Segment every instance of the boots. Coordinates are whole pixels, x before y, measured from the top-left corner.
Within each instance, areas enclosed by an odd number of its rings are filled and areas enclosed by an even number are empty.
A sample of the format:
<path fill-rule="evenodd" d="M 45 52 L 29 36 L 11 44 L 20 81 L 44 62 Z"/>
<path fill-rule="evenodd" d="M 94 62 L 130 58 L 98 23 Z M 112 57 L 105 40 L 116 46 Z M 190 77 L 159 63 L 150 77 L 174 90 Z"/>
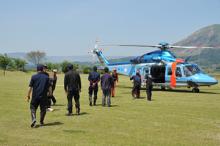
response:
<path fill-rule="evenodd" d="M 31 127 L 34 127 L 36 123 L 36 110 L 35 109 L 31 109 L 31 116 L 32 120 Z"/>
<path fill-rule="evenodd" d="M 40 112 L 40 124 L 41 126 L 44 125 L 44 119 L 46 114 L 46 110 L 44 110 Z"/>
<path fill-rule="evenodd" d="M 96 106 L 96 102 L 97 98 L 95 95 L 94 100 L 94 101 L 93 105 Z"/>
<path fill-rule="evenodd" d="M 76 114 L 79 115 L 80 115 L 80 108 L 76 108 Z"/>
<path fill-rule="evenodd" d="M 92 96 L 89 96 L 89 105 L 92 106 Z"/>
<path fill-rule="evenodd" d="M 80 115 L 80 105 L 75 104 L 77 105 L 75 105 L 76 109 L 76 114 L 79 115 Z"/>

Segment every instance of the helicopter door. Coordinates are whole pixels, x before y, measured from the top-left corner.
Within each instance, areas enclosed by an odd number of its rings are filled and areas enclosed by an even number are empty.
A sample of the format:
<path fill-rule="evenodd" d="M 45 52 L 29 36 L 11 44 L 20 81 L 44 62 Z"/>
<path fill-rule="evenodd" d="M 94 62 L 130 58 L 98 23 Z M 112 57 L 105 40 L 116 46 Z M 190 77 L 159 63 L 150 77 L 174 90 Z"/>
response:
<path fill-rule="evenodd" d="M 182 67 L 181 66 L 177 66 L 176 69 L 176 73 L 175 71 L 176 77 L 176 85 L 179 86 L 183 85 L 185 81 L 185 76 L 184 78 Z M 168 68 L 167 66 L 166 77 L 166 82 L 169 83 L 170 83 L 170 79 L 172 74 L 172 70 L 170 66 Z"/>
<path fill-rule="evenodd" d="M 153 65 L 155 66 L 151 66 L 150 73 L 153 79 L 153 82 L 158 83 L 165 83 L 165 72 L 166 70 L 165 65 Z"/>

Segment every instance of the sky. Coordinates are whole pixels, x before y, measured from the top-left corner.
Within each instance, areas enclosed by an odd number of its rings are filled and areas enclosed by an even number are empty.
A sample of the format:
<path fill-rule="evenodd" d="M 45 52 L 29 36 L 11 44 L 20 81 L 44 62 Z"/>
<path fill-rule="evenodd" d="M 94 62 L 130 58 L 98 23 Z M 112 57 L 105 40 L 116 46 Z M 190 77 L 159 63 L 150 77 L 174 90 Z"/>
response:
<path fill-rule="evenodd" d="M 220 24 L 220 0 L 0 0 L 0 53 L 23 52 L 29 52 L 35 50 L 45 51 L 48 56 L 70 56 L 87 55 L 90 50 L 94 48 L 96 38 L 102 44 L 147 44 L 154 45 L 164 41 L 171 44 L 181 40 L 200 28 L 213 24 Z M 126 48 L 104 47 L 104 54 L 111 56 L 129 56 L 140 55 L 148 51 L 149 48 Z"/>

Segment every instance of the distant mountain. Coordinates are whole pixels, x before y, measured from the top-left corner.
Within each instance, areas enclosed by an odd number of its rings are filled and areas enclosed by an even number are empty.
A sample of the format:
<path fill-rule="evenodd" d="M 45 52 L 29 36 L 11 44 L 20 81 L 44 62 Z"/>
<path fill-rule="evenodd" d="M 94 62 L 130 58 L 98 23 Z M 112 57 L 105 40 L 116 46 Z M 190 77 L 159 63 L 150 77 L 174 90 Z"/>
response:
<path fill-rule="evenodd" d="M 220 24 L 215 24 L 200 29 L 192 34 L 186 38 L 174 44 L 174 45 L 187 46 L 207 46 L 216 47 L 212 49 L 205 48 L 207 49 L 172 49 L 172 50 L 178 57 L 182 57 L 185 58 L 189 56 L 191 56 L 191 58 L 190 60 L 197 63 L 202 65 L 205 66 L 216 64 L 220 64 L 220 56 L 219 58 L 220 52 Z"/>

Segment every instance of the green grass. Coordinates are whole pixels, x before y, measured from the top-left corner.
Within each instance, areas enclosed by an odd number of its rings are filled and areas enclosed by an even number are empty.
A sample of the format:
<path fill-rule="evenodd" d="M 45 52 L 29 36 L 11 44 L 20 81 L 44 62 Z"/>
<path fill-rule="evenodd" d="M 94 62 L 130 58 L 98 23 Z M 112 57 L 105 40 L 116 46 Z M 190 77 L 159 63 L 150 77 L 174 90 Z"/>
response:
<path fill-rule="evenodd" d="M 26 95 L 31 74 L 16 72 L 7 72 L 5 78 L 0 70 L 0 145 L 35 145 L 39 146 L 60 145 L 113 145 L 140 146 L 144 145 L 155 146 L 216 146 L 220 145 L 220 85 L 209 87 L 204 87 L 200 89 L 201 93 L 198 94 L 189 92 L 189 89 L 181 88 L 180 92 L 166 91 L 153 91 L 153 102 L 147 102 L 145 97 L 146 95 L 144 90 L 140 92 L 143 98 L 133 100 L 130 94 L 132 85 L 128 78 L 124 76 L 120 76 L 120 82 L 117 88 L 116 97 L 112 98 L 112 107 L 101 107 L 101 93 L 99 90 L 98 102 L 98 106 L 92 107 L 88 106 L 88 86 L 87 75 L 81 75 L 82 80 L 81 109 L 82 115 L 69 117 L 65 116 L 66 110 L 66 105 L 67 101 L 63 89 L 63 75 L 58 75 L 58 81 L 55 93 L 58 105 L 53 107 L 56 111 L 47 113 L 45 121 L 47 126 L 32 129 L 30 126 L 30 117 L 29 104 L 23 100 Z M 39 119 L 39 109 L 37 118 Z M 184 90 L 187 92 L 182 92 Z"/>

